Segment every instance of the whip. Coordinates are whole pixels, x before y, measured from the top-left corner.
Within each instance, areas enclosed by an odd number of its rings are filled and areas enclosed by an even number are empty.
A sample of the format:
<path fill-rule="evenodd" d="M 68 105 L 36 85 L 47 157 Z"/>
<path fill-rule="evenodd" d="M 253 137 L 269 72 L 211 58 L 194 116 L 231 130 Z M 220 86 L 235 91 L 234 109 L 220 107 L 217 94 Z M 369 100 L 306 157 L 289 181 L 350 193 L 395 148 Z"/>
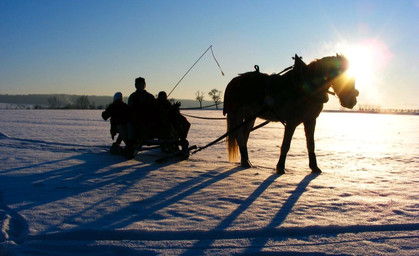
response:
<path fill-rule="evenodd" d="M 211 52 L 214 59 L 220 70 L 222 75 L 224 76 L 224 73 L 221 68 L 214 54 L 212 49 L 212 45 L 210 45 L 204 52 L 195 62 L 182 77 L 168 94 L 167 96 L 168 98 L 171 94 L 176 88 L 180 83 L 192 69 L 200 60 L 208 51 L 209 50 L 211 49 Z"/>

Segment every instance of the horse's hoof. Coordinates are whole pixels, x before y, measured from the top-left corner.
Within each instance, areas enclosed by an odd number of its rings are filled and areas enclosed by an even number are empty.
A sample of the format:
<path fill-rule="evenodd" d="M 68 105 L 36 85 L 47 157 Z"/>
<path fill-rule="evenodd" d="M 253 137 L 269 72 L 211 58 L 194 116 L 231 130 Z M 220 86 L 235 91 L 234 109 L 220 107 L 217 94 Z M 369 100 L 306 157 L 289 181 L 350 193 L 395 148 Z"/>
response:
<path fill-rule="evenodd" d="M 241 163 L 241 167 L 246 168 L 251 168 L 253 167 L 250 161 L 248 160 L 242 160 Z"/>
<path fill-rule="evenodd" d="M 312 173 L 318 174 L 322 173 L 321 169 L 319 167 L 315 166 L 316 167 L 311 167 Z"/>
<path fill-rule="evenodd" d="M 275 171 L 277 175 L 278 174 L 280 175 L 285 174 L 285 168 L 276 167 Z"/>

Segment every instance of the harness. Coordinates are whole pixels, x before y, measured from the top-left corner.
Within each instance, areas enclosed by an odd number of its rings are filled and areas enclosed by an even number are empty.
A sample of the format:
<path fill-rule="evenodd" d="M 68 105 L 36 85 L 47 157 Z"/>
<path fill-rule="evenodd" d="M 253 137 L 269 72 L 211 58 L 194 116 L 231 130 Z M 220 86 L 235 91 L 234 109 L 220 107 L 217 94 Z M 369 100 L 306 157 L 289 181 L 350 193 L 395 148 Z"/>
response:
<path fill-rule="evenodd" d="M 316 84 L 307 72 L 307 65 L 303 62 L 301 57 L 295 54 L 294 61 L 294 65 L 288 67 L 276 74 L 268 76 L 265 80 L 265 96 L 263 100 L 263 104 L 264 108 L 275 116 L 277 120 L 281 121 L 286 126 L 286 120 L 277 110 L 275 106 L 279 102 L 284 101 L 284 106 L 288 106 L 286 102 L 288 100 L 286 95 L 294 95 L 297 101 L 295 102 L 289 101 L 291 105 L 296 105 L 301 104 L 305 101 L 317 102 L 323 104 L 328 101 L 328 94 L 335 95 L 335 93 L 328 90 L 328 87 L 324 89 L 322 87 L 322 83 Z M 283 87 L 283 91 L 281 94 L 281 89 L 275 89 L 280 91 L 279 92 L 275 92 L 274 86 L 282 86 L 277 84 L 276 79 L 290 79 L 292 86 Z M 259 65 L 254 65 L 255 73 L 260 73 Z M 283 77 L 287 74 L 292 77 L 285 78 Z M 276 98 L 272 97 L 274 94 Z M 288 73 L 292 71 L 294 73 Z"/>

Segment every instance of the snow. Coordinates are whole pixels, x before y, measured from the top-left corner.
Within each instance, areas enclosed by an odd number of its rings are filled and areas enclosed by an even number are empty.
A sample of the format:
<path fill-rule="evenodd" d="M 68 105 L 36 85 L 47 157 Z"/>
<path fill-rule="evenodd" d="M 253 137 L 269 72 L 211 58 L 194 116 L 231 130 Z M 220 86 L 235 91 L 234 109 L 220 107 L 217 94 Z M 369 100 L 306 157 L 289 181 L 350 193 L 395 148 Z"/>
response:
<path fill-rule="evenodd" d="M 419 255 L 419 221 L 418 216 L 419 174 L 419 117 L 413 116 L 344 113 L 322 113 L 318 119 L 316 130 L 316 150 L 322 175 L 310 174 L 303 127 L 297 128 L 286 163 L 286 174 L 281 176 L 274 174 L 274 168 L 278 160 L 283 130 L 282 124 L 272 123 L 253 132 L 249 141 L 249 154 L 255 168 L 245 169 L 227 161 L 225 143 L 219 143 L 191 156 L 187 161 L 158 164 L 154 161 L 163 154 L 158 150 L 142 151 L 131 161 L 107 153 L 110 145 L 109 123 L 101 120 L 100 111 L 56 110 L 0 110 L 0 255 L 230 255 L 234 254 L 289 255 Z M 188 118 L 192 124 L 189 139 L 190 143 L 203 146 L 225 133 L 225 121 Z M 222 117 L 221 112 L 215 110 L 182 112 L 196 116 Z"/>

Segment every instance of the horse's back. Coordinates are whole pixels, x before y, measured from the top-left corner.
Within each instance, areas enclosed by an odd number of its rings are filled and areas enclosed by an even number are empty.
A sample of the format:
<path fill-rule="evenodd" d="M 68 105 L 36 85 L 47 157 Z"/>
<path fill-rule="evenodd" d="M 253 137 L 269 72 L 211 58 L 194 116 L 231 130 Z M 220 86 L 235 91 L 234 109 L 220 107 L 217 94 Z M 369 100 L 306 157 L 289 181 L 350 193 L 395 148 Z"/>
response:
<path fill-rule="evenodd" d="M 266 90 L 266 86 L 268 75 L 263 73 L 255 72 L 249 72 L 240 75 L 232 79 L 227 86 L 224 96 L 224 104 L 223 113 L 224 115 L 231 112 L 235 111 L 242 106 L 247 106 L 257 104 L 262 104 L 265 96 Z"/>

